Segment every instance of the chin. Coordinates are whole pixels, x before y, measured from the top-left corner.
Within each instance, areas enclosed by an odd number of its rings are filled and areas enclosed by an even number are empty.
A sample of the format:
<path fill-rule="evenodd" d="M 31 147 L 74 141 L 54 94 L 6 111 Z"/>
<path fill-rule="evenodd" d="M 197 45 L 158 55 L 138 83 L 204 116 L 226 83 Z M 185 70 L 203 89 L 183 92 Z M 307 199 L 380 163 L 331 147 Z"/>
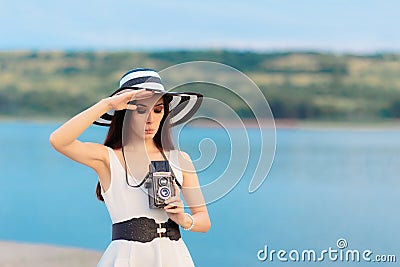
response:
<path fill-rule="evenodd" d="M 153 139 L 155 135 L 156 134 L 145 134 L 144 137 L 145 140 Z"/>

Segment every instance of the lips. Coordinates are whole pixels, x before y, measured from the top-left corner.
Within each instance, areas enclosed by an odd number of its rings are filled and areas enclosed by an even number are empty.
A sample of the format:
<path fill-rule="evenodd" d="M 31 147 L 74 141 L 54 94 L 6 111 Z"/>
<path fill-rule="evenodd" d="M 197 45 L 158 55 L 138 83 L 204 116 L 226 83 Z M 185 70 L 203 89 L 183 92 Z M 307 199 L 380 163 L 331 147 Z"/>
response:
<path fill-rule="evenodd" d="M 145 129 L 145 133 L 148 134 L 154 133 L 155 130 L 153 129 Z"/>

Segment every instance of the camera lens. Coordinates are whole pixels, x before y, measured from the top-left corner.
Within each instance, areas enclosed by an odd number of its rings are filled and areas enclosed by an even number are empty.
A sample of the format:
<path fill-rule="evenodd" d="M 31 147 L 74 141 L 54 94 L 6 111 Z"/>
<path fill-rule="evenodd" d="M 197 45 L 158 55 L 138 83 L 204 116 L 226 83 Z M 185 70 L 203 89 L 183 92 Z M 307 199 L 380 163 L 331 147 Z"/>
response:
<path fill-rule="evenodd" d="M 166 177 L 162 177 L 158 179 L 158 182 L 160 186 L 167 186 L 168 182 L 168 179 Z"/>
<path fill-rule="evenodd" d="M 158 192 L 158 196 L 163 199 L 167 199 L 171 196 L 171 192 L 169 188 L 167 187 L 160 187 Z"/>

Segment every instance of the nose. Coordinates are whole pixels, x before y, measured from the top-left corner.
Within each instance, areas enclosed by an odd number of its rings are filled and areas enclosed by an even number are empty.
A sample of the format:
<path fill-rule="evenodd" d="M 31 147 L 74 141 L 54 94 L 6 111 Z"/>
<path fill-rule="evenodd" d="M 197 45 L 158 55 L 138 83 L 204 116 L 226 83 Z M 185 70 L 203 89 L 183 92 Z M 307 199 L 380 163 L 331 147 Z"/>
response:
<path fill-rule="evenodd" d="M 154 112 L 150 111 L 147 118 L 146 123 L 149 124 L 153 122 L 153 113 Z"/>

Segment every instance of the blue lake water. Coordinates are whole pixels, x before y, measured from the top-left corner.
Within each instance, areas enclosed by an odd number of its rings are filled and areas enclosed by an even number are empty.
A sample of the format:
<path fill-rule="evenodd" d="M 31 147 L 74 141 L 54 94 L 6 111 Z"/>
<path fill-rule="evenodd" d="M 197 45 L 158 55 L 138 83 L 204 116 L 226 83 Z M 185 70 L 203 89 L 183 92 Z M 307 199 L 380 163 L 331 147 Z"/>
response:
<path fill-rule="evenodd" d="M 183 233 L 183 237 L 197 266 L 307 266 L 311 263 L 283 262 L 276 258 L 260 261 L 257 257 L 257 252 L 262 249 L 292 251 L 314 250 L 318 253 L 329 248 L 338 249 L 336 242 L 340 238 L 344 238 L 348 245 L 346 249 L 371 250 L 373 255 L 395 255 L 400 262 L 400 243 L 399 236 L 400 214 L 398 206 L 400 202 L 400 130 L 302 130 L 277 130 L 277 142 L 275 159 L 267 179 L 255 193 L 249 194 L 247 190 L 250 178 L 245 176 L 229 194 L 208 206 L 213 228 L 207 233 Z M 66 158 L 52 149 L 48 141 L 50 134 L 59 124 L 18 122 L 1 122 L 0 127 L 0 239 L 64 245 L 104 250 L 108 244 L 111 236 L 111 222 L 104 204 L 96 199 L 94 191 L 98 178 L 93 171 Z M 182 141 L 189 154 L 196 158 L 198 146 L 194 140 L 209 136 L 224 137 L 217 129 L 187 128 Z M 81 139 L 102 142 L 106 132 L 102 127 L 90 127 Z M 198 173 L 202 184 L 223 166 L 223 158 L 214 162 L 214 169 Z M 322 266 L 350 266 L 354 263 L 326 259 L 321 262 L 312 264 Z M 370 263 L 374 266 L 396 266 L 392 263 Z"/>

